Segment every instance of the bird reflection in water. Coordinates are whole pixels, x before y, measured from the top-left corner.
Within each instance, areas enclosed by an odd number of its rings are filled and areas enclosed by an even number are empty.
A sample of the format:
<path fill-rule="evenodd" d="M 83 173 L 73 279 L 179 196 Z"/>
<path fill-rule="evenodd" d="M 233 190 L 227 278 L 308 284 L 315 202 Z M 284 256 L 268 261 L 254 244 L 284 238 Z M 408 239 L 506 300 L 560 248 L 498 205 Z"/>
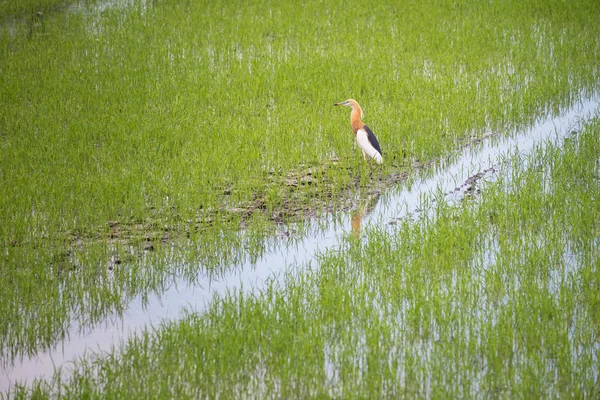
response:
<path fill-rule="evenodd" d="M 359 196 L 356 207 L 352 213 L 351 219 L 352 221 L 352 235 L 356 238 L 360 237 L 360 232 L 363 218 L 369 215 L 373 211 L 377 204 L 380 198 L 380 191 L 375 191 L 372 193 L 370 193 L 365 196 Z"/>

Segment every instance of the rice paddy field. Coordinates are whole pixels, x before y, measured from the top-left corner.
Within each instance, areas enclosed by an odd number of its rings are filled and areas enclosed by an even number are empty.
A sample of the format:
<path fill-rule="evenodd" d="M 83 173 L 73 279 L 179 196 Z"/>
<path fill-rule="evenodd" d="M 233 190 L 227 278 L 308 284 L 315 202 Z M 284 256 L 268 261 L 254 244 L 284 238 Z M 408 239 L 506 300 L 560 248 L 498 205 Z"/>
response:
<path fill-rule="evenodd" d="M 16 2 L 0 1 L 0 376 L 0 398 L 600 398 L 600 19 L 598 1 L 336 1 L 253 1 L 223 2 L 156 0 L 31 0 Z M 349 111 L 331 106 L 348 98 L 357 99 L 382 147 L 384 164 L 365 163 L 350 130 Z M 521 138 L 465 175 L 449 168 L 462 152 L 477 152 L 511 137 L 527 138 L 546 135 L 525 151 Z M 420 181 L 435 176 L 457 177 L 456 190 L 415 191 Z M 587 111 L 574 114 L 567 127 L 559 129 L 553 121 L 584 103 Z M 401 215 L 395 212 L 414 190 L 417 205 Z M 44 356 L 50 359 L 50 369 L 36 372 Z M 121 326 L 116 337 L 106 327 Z"/>

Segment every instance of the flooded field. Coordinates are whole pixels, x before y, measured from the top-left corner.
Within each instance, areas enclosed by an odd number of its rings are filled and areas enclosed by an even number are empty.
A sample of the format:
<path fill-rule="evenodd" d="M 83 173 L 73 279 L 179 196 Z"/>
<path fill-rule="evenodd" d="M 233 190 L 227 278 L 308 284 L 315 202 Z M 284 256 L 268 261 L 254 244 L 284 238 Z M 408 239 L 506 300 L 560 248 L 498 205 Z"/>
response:
<path fill-rule="evenodd" d="M 3 397 L 276 397 L 489 397 L 596 398 L 599 393 L 598 279 L 600 191 L 599 74 L 600 33 L 596 23 L 600 8 L 592 2 L 534 4 L 425 2 L 418 4 L 377 3 L 354 24 L 347 3 L 258 3 L 241 6 L 147 1 L 85 2 L 40 2 L 36 5 L 2 9 L 0 80 L 0 156 L 2 268 L 0 388 Z M 335 113 L 331 103 L 350 96 L 358 99 L 383 148 L 384 165 L 367 165 L 353 142 L 346 114 Z"/>

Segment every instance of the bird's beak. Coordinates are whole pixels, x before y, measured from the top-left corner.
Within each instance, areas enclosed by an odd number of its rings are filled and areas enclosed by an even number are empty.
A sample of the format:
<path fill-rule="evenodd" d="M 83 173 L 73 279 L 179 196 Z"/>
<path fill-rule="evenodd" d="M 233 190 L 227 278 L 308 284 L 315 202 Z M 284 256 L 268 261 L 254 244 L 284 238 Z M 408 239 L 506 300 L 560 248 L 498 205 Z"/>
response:
<path fill-rule="evenodd" d="M 342 101 L 341 103 L 334 103 L 333 106 L 343 106 L 344 105 Z"/>

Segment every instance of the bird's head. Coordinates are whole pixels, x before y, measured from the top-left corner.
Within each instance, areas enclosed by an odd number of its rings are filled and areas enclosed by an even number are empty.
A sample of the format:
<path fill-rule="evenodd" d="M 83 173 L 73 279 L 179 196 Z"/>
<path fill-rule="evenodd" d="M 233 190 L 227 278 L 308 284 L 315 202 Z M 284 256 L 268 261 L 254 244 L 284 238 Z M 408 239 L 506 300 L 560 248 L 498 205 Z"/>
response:
<path fill-rule="evenodd" d="M 357 102 L 353 99 L 349 99 L 342 102 L 336 103 L 335 102 L 334 106 L 346 106 L 350 107 L 354 110 L 358 110 L 360 113 L 361 118 L 363 117 L 363 113 L 361 108 Z"/>

